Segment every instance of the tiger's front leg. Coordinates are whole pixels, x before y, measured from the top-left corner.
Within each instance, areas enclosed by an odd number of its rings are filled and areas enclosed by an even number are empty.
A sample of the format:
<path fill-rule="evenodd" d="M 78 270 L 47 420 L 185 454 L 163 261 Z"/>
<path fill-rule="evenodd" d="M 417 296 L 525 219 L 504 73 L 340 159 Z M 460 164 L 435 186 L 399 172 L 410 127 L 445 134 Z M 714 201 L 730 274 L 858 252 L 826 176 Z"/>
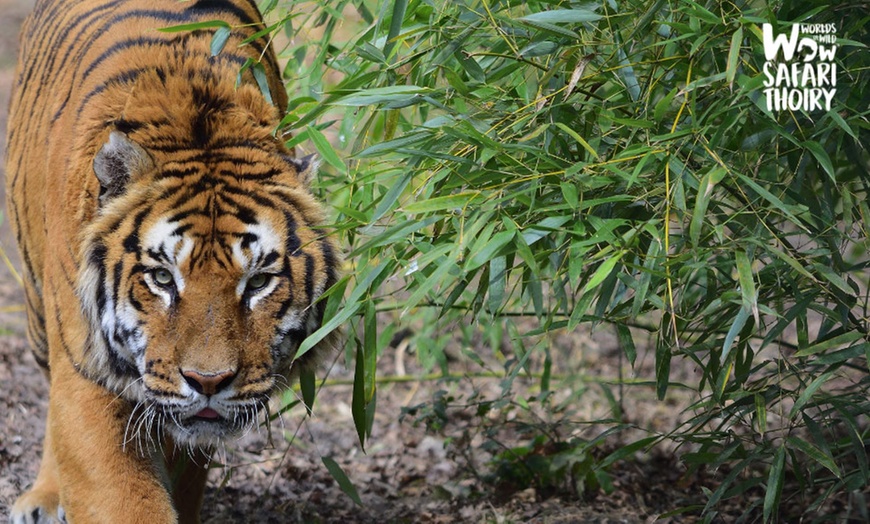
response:
<path fill-rule="evenodd" d="M 167 486 L 168 481 L 159 447 L 140 433 L 138 442 L 135 434 L 138 420 L 130 418 L 133 410 L 129 403 L 81 376 L 72 366 L 65 354 L 52 359 L 49 416 L 47 428 L 51 448 L 45 452 L 53 457 L 56 463 L 60 504 L 68 522 L 72 524 L 106 523 L 157 524 L 174 523 L 178 521 Z"/>
<path fill-rule="evenodd" d="M 164 448 L 164 454 L 172 488 L 172 497 L 178 516 L 178 521 L 183 524 L 198 524 L 200 520 L 200 515 L 207 481 L 208 469 L 212 454 L 210 450 L 198 448 L 179 448 L 168 435 L 168 441 Z"/>
<path fill-rule="evenodd" d="M 10 523 L 15 524 L 49 524 L 59 522 L 65 522 L 65 514 L 59 504 L 59 494 L 56 464 L 54 460 L 50 436 L 47 431 L 43 443 L 43 452 L 38 476 L 31 489 L 21 495 L 16 501 L 10 512 Z"/>

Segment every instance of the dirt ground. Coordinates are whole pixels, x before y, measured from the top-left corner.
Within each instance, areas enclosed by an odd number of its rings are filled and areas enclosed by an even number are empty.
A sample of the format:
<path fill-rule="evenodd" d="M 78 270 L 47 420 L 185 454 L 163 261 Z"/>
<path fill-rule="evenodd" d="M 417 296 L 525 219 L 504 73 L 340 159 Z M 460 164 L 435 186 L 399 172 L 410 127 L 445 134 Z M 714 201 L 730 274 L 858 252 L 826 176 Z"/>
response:
<path fill-rule="evenodd" d="M 425 424 L 414 424 L 415 416 L 400 417 L 403 407 L 415 406 L 432 399 L 438 390 L 462 400 L 476 395 L 494 399 L 500 390 L 497 379 L 462 380 L 453 382 L 425 381 L 381 384 L 373 432 L 365 453 L 360 449 L 351 417 L 351 386 L 340 382 L 352 375 L 338 363 L 329 374 L 333 384 L 321 390 L 313 418 L 307 419 L 297 410 L 218 452 L 203 513 L 204 523 L 267 522 L 573 522 L 621 523 L 694 521 L 692 514 L 659 517 L 679 508 L 705 503 L 700 484 L 715 487 L 709 479 L 684 477 L 684 469 L 674 457 L 663 451 L 634 457 L 611 468 L 614 492 L 593 497 L 545 492 L 526 485 L 498 490 L 484 479 L 491 455 L 481 451 L 482 428 L 475 426 L 485 419 L 461 410 L 450 411 L 444 427 L 428 431 Z M 11 269 L 0 263 L 0 522 L 6 522 L 10 505 L 32 482 L 37 472 L 47 399 L 47 383 L 30 355 L 24 336 L 23 296 Z M 556 348 L 581 374 L 616 377 L 621 364 L 614 336 L 604 331 L 595 334 L 573 333 L 555 341 Z M 5 138 L 5 121 L 18 27 L 33 0 L 0 0 L 0 132 Z M 633 400 L 631 423 L 643 428 L 664 431 L 677 422 L 680 411 L 674 401 L 654 402 L 649 389 L 640 392 L 647 399 Z M 587 439 L 596 436 L 603 427 L 581 421 L 611 417 L 611 409 L 600 393 L 581 396 L 571 412 L 576 423 L 571 434 Z M 340 464 L 359 492 L 363 505 L 358 507 L 343 492 L 323 464 L 321 457 L 330 457 Z M 384 377 L 400 365 L 415 374 L 414 356 L 393 349 L 383 357 Z M 15 249 L 5 223 L 0 231 L 3 250 L 14 258 Z M 646 377 L 651 365 L 648 357 L 634 372 Z M 513 436 L 506 426 L 502 441 L 509 445 Z"/>

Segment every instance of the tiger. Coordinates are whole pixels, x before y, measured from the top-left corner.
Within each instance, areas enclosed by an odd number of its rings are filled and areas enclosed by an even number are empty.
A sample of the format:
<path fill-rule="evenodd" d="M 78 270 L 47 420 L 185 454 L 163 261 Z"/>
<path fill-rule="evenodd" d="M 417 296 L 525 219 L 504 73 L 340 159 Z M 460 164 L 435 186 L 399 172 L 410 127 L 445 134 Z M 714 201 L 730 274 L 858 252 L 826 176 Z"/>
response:
<path fill-rule="evenodd" d="M 29 346 L 49 382 L 49 404 L 40 467 L 32 487 L 18 498 L 11 511 L 11 522 L 140 523 L 199 522 L 211 450 L 255 425 L 271 397 L 336 346 L 328 336 L 297 358 L 302 341 L 324 325 L 326 291 L 337 282 L 342 255 L 327 225 L 327 209 L 310 188 L 318 163 L 310 158 L 297 158 L 278 130 L 289 105 L 281 70 L 261 15 L 253 0 L 38 0 L 22 27 L 8 123 L 6 166 L 8 216 L 21 253 Z M 213 42 L 227 37 L 222 49 Z"/>

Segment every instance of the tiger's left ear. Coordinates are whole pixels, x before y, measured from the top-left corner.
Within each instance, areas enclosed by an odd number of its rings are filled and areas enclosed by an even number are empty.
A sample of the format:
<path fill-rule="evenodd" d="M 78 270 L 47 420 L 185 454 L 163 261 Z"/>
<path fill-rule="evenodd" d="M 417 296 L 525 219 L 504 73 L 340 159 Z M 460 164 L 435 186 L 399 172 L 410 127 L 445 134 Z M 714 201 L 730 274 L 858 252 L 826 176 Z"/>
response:
<path fill-rule="evenodd" d="M 153 159 L 143 148 L 133 141 L 125 134 L 115 130 L 110 133 L 108 142 L 106 142 L 97 154 L 94 160 L 93 166 L 95 174 L 100 183 L 101 188 L 99 198 L 101 206 L 111 199 L 123 193 L 131 179 L 155 167 Z"/>

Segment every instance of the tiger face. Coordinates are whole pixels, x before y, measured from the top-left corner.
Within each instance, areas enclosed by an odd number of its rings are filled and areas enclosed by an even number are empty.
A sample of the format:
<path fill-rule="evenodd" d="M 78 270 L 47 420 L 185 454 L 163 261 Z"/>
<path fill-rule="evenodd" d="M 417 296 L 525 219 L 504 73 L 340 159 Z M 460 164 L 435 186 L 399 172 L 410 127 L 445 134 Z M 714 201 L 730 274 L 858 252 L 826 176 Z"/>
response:
<path fill-rule="evenodd" d="M 208 158 L 167 157 L 156 163 L 148 151 L 121 132 L 114 130 L 94 160 L 94 169 L 101 182 L 101 211 L 85 234 L 84 268 L 79 279 L 79 294 L 92 327 L 91 348 L 83 367 L 107 387 L 137 404 L 130 425 L 159 425 L 182 444 L 208 445 L 249 428 L 275 388 L 286 385 L 293 369 L 295 353 L 302 340 L 321 325 L 324 307 L 317 300 L 335 280 L 334 246 L 309 221 L 319 207 L 299 183 L 310 166 L 291 158 L 272 155 L 260 160 L 248 158 L 241 173 L 238 158 L 215 153 Z"/>

